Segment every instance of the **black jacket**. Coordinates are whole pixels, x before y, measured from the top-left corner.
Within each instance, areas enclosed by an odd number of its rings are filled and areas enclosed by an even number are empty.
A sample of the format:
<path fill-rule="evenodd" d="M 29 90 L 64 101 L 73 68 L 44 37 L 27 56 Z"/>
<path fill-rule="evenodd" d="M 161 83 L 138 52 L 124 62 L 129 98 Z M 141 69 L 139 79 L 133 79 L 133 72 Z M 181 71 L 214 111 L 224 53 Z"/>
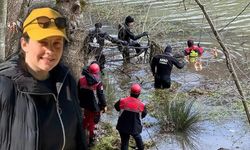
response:
<path fill-rule="evenodd" d="M 104 109 L 105 106 L 106 108 L 106 101 L 103 89 L 103 85 L 102 83 L 99 79 L 99 77 L 96 77 L 86 72 L 85 72 L 83 77 L 80 78 L 78 82 L 78 97 L 80 101 L 80 105 L 81 107 L 91 111 L 98 112 Z"/>
<path fill-rule="evenodd" d="M 100 55 L 103 49 L 105 42 L 105 40 L 107 40 L 113 43 L 121 45 L 125 45 L 128 44 L 123 41 L 119 39 L 112 37 L 106 32 L 105 32 L 98 28 L 95 29 L 90 31 L 89 32 L 89 33 L 84 41 L 88 43 L 88 53 L 93 52 L 91 51 L 95 50 L 94 54 Z M 97 42 L 99 45 L 99 47 L 98 48 L 94 47 L 92 47 L 90 43 L 93 43 L 94 39 L 95 37 L 97 41 Z"/>
<path fill-rule="evenodd" d="M 141 118 L 143 118 L 147 115 L 147 111 L 146 107 L 139 99 L 131 97 L 127 97 L 123 99 L 121 99 L 116 102 L 114 106 L 116 110 L 120 112 L 120 115 L 117 124 L 116 129 L 121 132 L 124 133 L 126 133 L 132 135 L 140 134 L 142 131 L 142 127 Z M 137 108 L 141 107 L 139 105 L 144 105 L 143 111 L 142 109 L 141 112 L 137 112 L 129 108 L 127 109 L 121 110 L 124 109 L 120 107 L 124 107 L 119 104 L 121 104 L 121 100 L 126 100 L 124 99 L 128 100 L 128 99 L 133 101 L 133 99 L 134 99 L 138 100 L 137 104 L 136 103 L 130 104 L 129 104 L 126 102 L 124 102 L 128 104 L 128 105 L 138 105 L 136 106 Z"/>
<path fill-rule="evenodd" d="M 88 38 L 88 42 L 93 42 L 94 38 L 96 38 L 98 44 L 103 47 L 105 43 L 104 44 L 105 40 L 107 40 L 113 43 L 119 44 L 123 44 L 123 41 L 116 38 L 112 37 L 106 32 L 102 31 L 101 29 L 97 28 L 98 29 L 91 30 L 88 35 L 87 38 Z"/>
<path fill-rule="evenodd" d="M 130 30 L 126 24 L 122 24 L 124 25 L 119 25 L 118 38 L 119 39 L 123 40 L 124 41 L 128 41 L 126 42 L 130 43 L 130 39 L 135 40 L 139 39 L 144 36 L 146 36 L 142 33 L 138 35 L 134 35 L 134 33 L 130 31 Z"/>
<path fill-rule="evenodd" d="M 85 139 L 82 128 L 82 119 L 80 109 L 78 102 L 76 86 L 75 80 L 73 78 L 69 73 L 68 69 L 61 65 L 56 66 L 50 73 L 51 76 L 55 77 L 55 92 L 53 92 L 42 83 L 33 78 L 22 66 L 22 60 L 17 56 L 10 60 L 1 64 L 0 65 L 0 150 L 62 150 L 60 149 L 69 150 L 81 150 L 86 149 Z"/>
<path fill-rule="evenodd" d="M 170 78 L 173 65 L 180 69 L 184 67 L 185 63 L 183 62 L 184 63 L 179 62 L 176 58 L 171 55 L 171 53 L 163 53 L 165 54 L 160 54 L 156 55 L 153 57 L 150 65 L 151 67 L 152 74 L 157 77 L 166 79 L 170 80 L 172 78 Z"/>

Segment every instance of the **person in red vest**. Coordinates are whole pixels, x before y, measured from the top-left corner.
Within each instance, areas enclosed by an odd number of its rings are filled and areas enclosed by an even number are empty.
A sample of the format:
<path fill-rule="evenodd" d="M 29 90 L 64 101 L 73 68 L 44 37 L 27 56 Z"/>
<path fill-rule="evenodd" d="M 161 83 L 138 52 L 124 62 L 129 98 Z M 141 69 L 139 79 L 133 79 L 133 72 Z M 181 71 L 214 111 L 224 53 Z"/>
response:
<path fill-rule="evenodd" d="M 190 39 L 187 41 L 187 46 L 188 46 L 185 50 L 185 55 L 189 55 L 191 52 L 192 51 L 194 50 L 195 51 L 199 54 L 200 57 L 202 55 L 204 51 L 202 47 L 201 48 L 198 43 L 198 47 L 197 45 L 194 45 L 194 41 Z"/>
<path fill-rule="evenodd" d="M 103 85 L 100 79 L 100 68 L 98 64 L 96 63 L 92 63 L 87 69 L 83 69 L 82 73 L 83 77 L 80 78 L 78 84 L 78 96 L 80 101 L 80 105 L 81 107 L 84 111 L 83 123 L 83 127 L 85 130 L 87 129 L 89 137 L 88 136 L 89 141 L 89 143 L 88 141 L 89 146 L 93 146 L 95 138 L 94 140 L 95 135 L 94 133 L 95 125 L 99 122 L 101 114 L 101 112 L 103 113 L 107 110 L 105 96 L 104 97 Z"/>
<path fill-rule="evenodd" d="M 116 102 L 114 106 L 116 110 L 120 112 L 120 114 L 116 128 L 119 132 L 121 139 L 121 150 L 128 150 L 129 141 L 130 135 L 135 139 L 138 150 L 144 150 L 144 146 L 141 135 L 139 134 L 143 131 L 142 130 L 141 118 L 144 118 L 147 114 L 147 110 L 145 104 L 142 103 L 140 99 L 138 99 L 139 96 L 141 92 L 141 88 L 139 84 L 133 84 L 131 87 L 130 96 L 126 97 L 127 98 L 122 98 Z"/>
<path fill-rule="evenodd" d="M 198 43 L 197 47 L 195 44 L 194 46 L 194 41 L 190 39 L 187 42 L 187 46 L 188 46 L 184 51 L 185 56 L 187 56 L 187 61 L 191 63 L 194 63 L 194 66 L 197 71 L 200 70 L 202 70 L 202 64 L 200 59 L 204 51 L 202 47 L 200 47 Z"/>

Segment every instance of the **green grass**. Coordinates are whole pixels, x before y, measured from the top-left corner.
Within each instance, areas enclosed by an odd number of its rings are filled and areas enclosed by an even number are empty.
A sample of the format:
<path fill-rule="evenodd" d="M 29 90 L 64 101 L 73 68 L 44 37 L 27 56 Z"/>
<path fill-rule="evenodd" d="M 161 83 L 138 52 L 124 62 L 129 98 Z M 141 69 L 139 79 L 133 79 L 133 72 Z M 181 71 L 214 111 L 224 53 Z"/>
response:
<path fill-rule="evenodd" d="M 176 134 L 177 139 L 183 147 L 183 148 L 187 148 L 188 147 L 192 149 L 195 149 L 196 145 L 196 136 L 201 130 L 198 125 L 202 120 L 201 115 L 199 111 L 195 110 L 194 105 L 194 101 L 192 100 L 187 101 L 188 97 L 184 94 L 179 94 L 175 95 L 172 93 L 168 92 L 165 90 L 156 90 L 153 96 L 152 95 L 153 101 L 152 99 L 153 105 L 151 102 L 149 109 L 151 109 L 152 113 L 152 115 L 158 119 L 160 126 L 162 131 L 166 133 L 171 133 Z"/>
<path fill-rule="evenodd" d="M 105 76 L 102 77 L 102 79 L 104 86 L 104 90 L 105 96 L 107 103 L 108 110 L 112 110 L 113 109 L 113 105 L 114 101 L 118 100 L 117 99 L 115 91 L 115 87 L 114 86 L 111 82 L 111 78 L 105 75 Z"/>
<path fill-rule="evenodd" d="M 120 138 L 118 133 L 115 128 L 112 127 L 112 124 L 108 123 L 101 122 L 100 125 L 101 129 L 100 130 L 101 134 L 98 135 L 96 144 L 95 146 L 90 149 L 92 150 L 119 150 L 120 144 Z"/>
<path fill-rule="evenodd" d="M 172 101 L 169 106 L 169 103 L 165 109 L 169 109 L 169 111 L 165 114 L 168 115 L 169 115 L 169 119 L 175 124 L 175 130 L 179 132 L 191 132 L 195 131 L 195 125 L 200 122 L 201 118 L 200 114 L 196 111 L 192 110 L 194 102 L 195 101 L 190 102 L 184 101 Z"/>

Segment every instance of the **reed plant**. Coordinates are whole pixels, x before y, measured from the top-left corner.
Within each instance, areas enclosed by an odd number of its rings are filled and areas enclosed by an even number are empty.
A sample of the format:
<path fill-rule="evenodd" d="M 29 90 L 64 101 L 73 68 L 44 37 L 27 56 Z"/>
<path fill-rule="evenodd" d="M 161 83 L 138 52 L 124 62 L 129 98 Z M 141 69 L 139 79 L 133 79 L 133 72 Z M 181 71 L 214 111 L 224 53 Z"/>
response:
<path fill-rule="evenodd" d="M 106 74 L 102 76 L 102 78 L 104 86 L 105 98 L 106 98 L 108 109 L 109 107 L 111 111 L 112 110 L 114 102 L 115 100 L 116 102 L 117 98 L 116 96 L 114 84 L 112 84 L 111 77 L 110 79 L 109 75 Z M 111 112 L 110 110 L 109 112 Z"/>
<path fill-rule="evenodd" d="M 158 119 L 161 129 L 162 132 L 165 133 L 175 134 L 177 139 L 183 147 L 183 148 L 188 147 L 195 149 L 196 145 L 196 140 L 197 142 L 196 136 L 200 131 L 201 133 L 201 127 L 200 129 L 199 124 L 202 120 L 201 115 L 199 111 L 195 109 L 194 105 L 195 101 L 193 100 L 187 100 L 187 99 L 186 95 L 180 94 L 175 95 L 165 90 L 156 90 L 153 97 L 152 96 L 154 105 L 152 115 Z"/>

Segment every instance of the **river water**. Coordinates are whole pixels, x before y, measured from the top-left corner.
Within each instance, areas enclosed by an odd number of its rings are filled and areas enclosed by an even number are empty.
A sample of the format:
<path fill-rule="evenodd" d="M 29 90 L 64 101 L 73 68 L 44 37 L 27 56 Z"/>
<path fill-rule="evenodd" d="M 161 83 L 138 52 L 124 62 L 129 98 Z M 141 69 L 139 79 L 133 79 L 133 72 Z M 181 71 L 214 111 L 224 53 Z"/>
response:
<path fill-rule="evenodd" d="M 184 32 L 188 31 L 191 27 L 195 28 L 197 32 L 193 32 L 187 36 L 180 36 L 178 33 L 177 38 L 175 35 L 171 35 L 170 39 L 174 38 L 176 42 L 180 42 L 182 43 L 187 39 L 185 38 L 191 37 L 201 42 L 204 47 L 218 46 L 218 45 L 214 37 L 206 20 L 204 17 L 202 12 L 194 0 L 185 0 L 185 8 L 181 0 L 128 0 L 91 0 L 91 3 L 94 3 L 98 5 L 114 5 L 123 3 L 125 5 L 140 5 L 149 13 L 141 14 L 146 17 L 147 15 L 152 18 L 158 20 L 162 22 L 175 22 L 188 25 L 186 27 L 179 29 Z M 203 3 L 208 13 L 212 19 L 215 26 L 218 30 L 225 29 L 221 32 L 223 40 L 227 45 L 235 51 L 249 50 L 250 32 L 250 7 L 246 8 L 244 12 L 232 22 L 229 26 L 225 27 L 232 20 L 246 7 L 250 0 L 211 0 L 207 1 L 203 0 L 201 2 Z M 152 30 L 151 26 L 145 25 L 145 31 L 150 31 Z M 130 14 L 128 11 L 128 15 Z M 178 26 L 175 28 L 179 28 Z"/>
<path fill-rule="evenodd" d="M 223 65 L 224 58 L 217 42 L 209 26 L 200 9 L 194 1 L 189 0 L 185 0 L 186 11 L 181 0 L 136 0 L 93 0 L 90 2 L 97 5 L 110 6 L 122 3 L 129 6 L 139 5 L 148 11 L 148 19 L 149 17 L 162 22 L 170 22 L 179 26 L 177 26 L 183 34 L 168 34 L 168 39 L 157 39 L 163 43 L 169 42 L 176 48 L 184 48 L 187 38 L 191 37 L 197 41 L 199 41 L 204 48 L 205 46 L 205 52 L 204 56 L 208 58 L 208 61 L 204 61 L 205 67 L 204 71 L 198 72 L 192 70 L 190 66 L 180 71 L 173 70 L 172 79 L 182 85 L 182 90 L 189 90 L 193 88 L 201 86 L 206 77 L 212 80 L 221 78 L 225 79 L 225 75 L 224 71 L 227 72 L 225 65 Z M 204 5 L 216 28 L 219 30 L 224 29 L 220 32 L 227 47 L 231 49 L 232 55 L 235 58 L 242 58 L 244 51 L 249 55 L 250 49 L 250 7 L 243 12 L 231 23 L 226 28 L 226 25 L 236 17 L 245 7 L 249 2 L 249 0 L 211 0 L 207 1 L 203 0 Z M 249 141 L 250 137 L 249 126 L 246 122 L 245 117 L 237 117 L 232 120 L 228 119 L 224 120 L 222 118 L 216 121 L 207 120 L 201 123 L 200 125 L 204 130 L 196 136 L 197 138 L 196 144 L 198 145 L 197 149 L 202 150 L 216 150 L 220 148 L 224 148 L 232 150 L 246 150 L 250 149 L 250 145 Z M 119 75 L 112 72 L 110 76 L 114 81 L 111 82 L 116 85 L 116 89 L 122 94 L 127 87 L 127 84 L 135 81 L 143 81 L 143 95 L 152 92 L 153 88 L 153 79 L 150 72 L 150 67 L 143 65 L 139 66 L 134 64 L 124 67 L 120 62 L 112 62 L 105 66 L 110 70 L 122 70 Z M 181 150 L 182 148 L 179 142 L 176 141 L 174 136 L 168 135 L 163 136 L 156 134 L 158 126 L 143 131 L 142 134 L 145 140 L 150 139 L 150 133 L 156 142 L 156 146 L 151 148 L 151 150 Z M 212 60 L 211 55 L 207 52 L 214 47 L 218 47 L 220 54 L 220 59 Z M 214 111 L 214 107 L 207 106 L 202 102 L 198 102 L 204 114 L 210 111 Z M 214 106 L 227 113 L 225 106 Z M 153 31 L 152 26 L 147 26 L 146 24 L 145 31 Z M 146 122 L 155 122 L 155 120 L 149 117 L 150 118 L 146 118 Z M 112 120 L 117 117 L 111 116 L 106 118 L 108 120 Z M 188 32 L 191 28 L 195 28 L 197 30 L 190 33 Z M 115 59 L 120 58 L 120 56 L 115 56 L 110 59 Z M 186 24 L 180 28 L 179 24 Z M 141 15 L 146 17 L 147 13 Z M 217 72 L 215 73 L 215 67 L 217 68 Z M 114 51 L 114 49 L 109 49 L 107 50 Z M 123 75 L 125 71 L 127 75 Z M 230 92 L 226 94 L 230 96 Z M 130 15 L 129 11 L 127 15 Z M 124 18 L 125 16 L 120 16 Z"/>

